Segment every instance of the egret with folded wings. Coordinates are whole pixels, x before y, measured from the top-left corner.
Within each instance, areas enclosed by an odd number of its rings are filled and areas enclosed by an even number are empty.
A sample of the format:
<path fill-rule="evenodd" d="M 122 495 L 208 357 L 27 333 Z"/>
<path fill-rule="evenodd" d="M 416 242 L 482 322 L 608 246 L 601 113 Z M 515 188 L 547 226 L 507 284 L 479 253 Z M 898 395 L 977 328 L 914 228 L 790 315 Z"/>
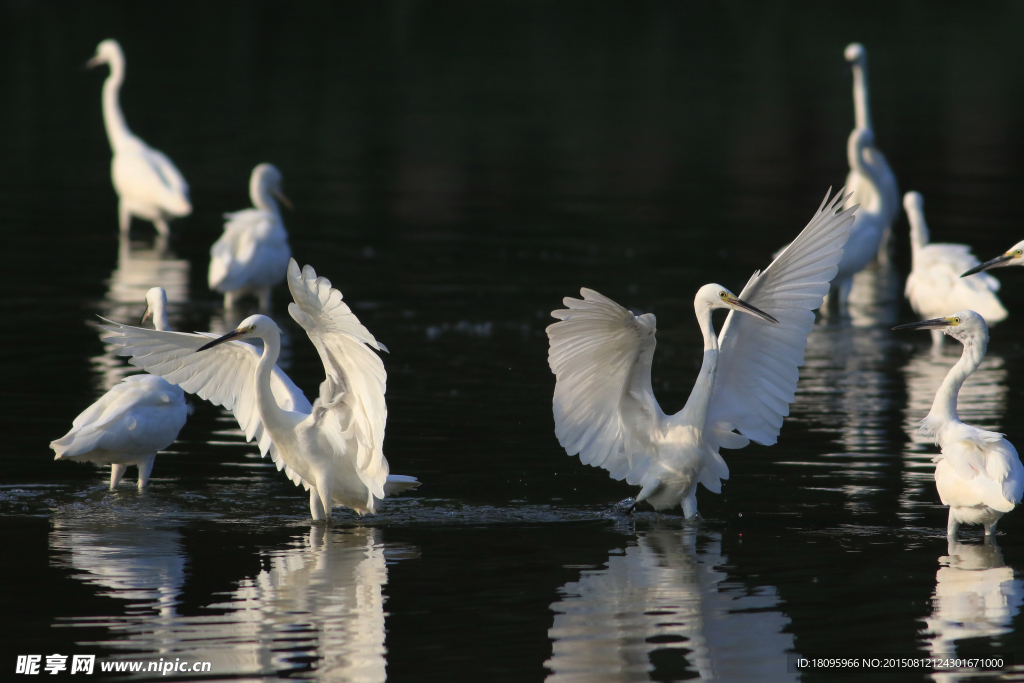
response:
<path fill-rule="evenodd" d="M 301 270 L 293 258 L 288 265 L 287 282 L 295 302 L 289 305 L 289 314 L 304 328 L 323 361 L 327 378 L 320 384 L 320 395 L 312 405 L 276 365 L 281 348 L 279 327 L 267 316 L 254 315 L 242 321 L 236 329 L 224 335 L 161 332 L 112 323 L 106 326 L 114 335 L 106 340 L 119 347 L 118 354 L 132 357 L 130 362 L 232 412 L 249 441 L 255 439 L 264 456 L 268 451 L 280 471 L 310 491 L 310 509 L 314 520 L 329 519 L 334 504 L 346 506 L 361 514 L 374 512 L 376 502 L 389 494 L 420 485 L 416 478 L 391 474 L 382 450 L 387 412 L 385 402 L 386 374 L 382 361 L 373 350 L 386 351 L 343 302 L 341 293 L 309 266 Z M 240 339 L 259 337 L 264 345 L 262 353 Z"/>
<path fill-rule="evenodd" d="M 842 255 L 857 206 L 838 212 L 846 198 L 841 193 L 825 200 L 803 232 L 762 272 L 755 272 L 738 297 L 719 284 L 707 284 L 698 291 L 693 305 L 704 339 L 703 364 L 686 406 L 673 416 L 664 414 L 653 393 L 650 374 L 655 345 L 656 322 L 654 314 L 636 315 L 593 290 L 581 289 L 582 299 L 564 298 L 567 308 L 551 312 L 559 321 L 546 328 L 550 343 L 549 364 L 556 377 L 553 405 L 556 436 L 569 455 L 579 454 L 583 463 L 607 469 L 613 478 L 643 487 L 636 498 L 664 510 L 681 504 L 686 518 L 697 516 L 696 487 L 698 482 L 717 494 L 730 472 L 718 449 L 745 447 L 751 440 L 766 445 L 774 444 L 794 396 L 807 338 L 814 324 L 814 310 L 821 306 Z M 730 309 L 719 342 L 712 324 L 712 310 Z"/>

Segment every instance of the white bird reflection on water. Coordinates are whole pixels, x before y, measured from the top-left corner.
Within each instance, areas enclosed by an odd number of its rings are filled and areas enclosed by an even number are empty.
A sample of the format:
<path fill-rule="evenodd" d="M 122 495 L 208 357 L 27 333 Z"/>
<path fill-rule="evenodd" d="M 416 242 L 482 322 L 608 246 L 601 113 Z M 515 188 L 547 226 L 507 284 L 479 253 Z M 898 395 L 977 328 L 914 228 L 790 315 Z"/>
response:
<path fill-rule="evenodd" d="M 993 541 L 979 546 L 950 541 L 947 556 L 939 557 L 940 567 L 936 575 L 936 586 L 932 601 L 932 615 L 925 619 L 926 628 L 920 632 L 925 639 L 925 646 L 932 657 L 956 656 L 956 641 L 972 638 L 992 638 L 1011 632 L 1010 622 L 1018 613 L 1024 598 L 1024 582 L 1014 578 L 1014 571 L 1005 565 L 1000 549 Z M 969 673 L 935 672 L 932 677 L 938 681 L 957 681 L 972 677 Z"/>
<path fill-rule="evenodd" d="M 413 550 L 383 546 L 379 530 L 368 528 L 332 529 L 316 526 L 277 549 L 259 551 L 263 569 L 254 576 L 243 578 L 204 607 L 215 614 L 183 617 L 178 611 L 188 569 L 178 529 L 156 528 L 137 518 L 98 524 L 71 517 L 56 520 L 49 540 L 56 564 L 72 567 L 78 579 L 105 589 L 102 594 L 128 602 L 124 615 L 75 617 L 60 625 L 106 627 L 110 636 L 95 644 L 126 653 L 115 659 L 141 659 L 150 654 L 212 663 L 213 674 L 262 675 L 304 668 L 312 661 L 311 678 L 372 683 L 386 680 L 384 586 L 387 581 L 386 557 L 393 560 L 416 556 Z"/>
<path fill-rule="evenodd" d="M 548 683 L 579 681 L 613 683 L 650 680 L 654 668 L 649 655 L 656 649 L 674 649 L 702 679 L 766 681 L 797 680 L 796 674 L 787 673 L 787 654 L 794 646 L 792 634 L 783 632 L 790 620 L 779 608 L 779 599 L 774 588 L 766 585 L 752 592 L 743 584 L 726 582 L 727 574 L 717 568 L 728 561 L 721 553 L 721 537 L 718 533 L 702 534 L 688 528 L 651 530 L 637 535 L 637 545 L 627 547 L 622 554 L 611 554 L 605 569 L 582 571 L 580 581 L 566 584 L 560 591 L 564 598 L 550 606 L 556 615 L 548 636 L 554 641 L 552 657 L 544 664 L 551 672 Z"/>

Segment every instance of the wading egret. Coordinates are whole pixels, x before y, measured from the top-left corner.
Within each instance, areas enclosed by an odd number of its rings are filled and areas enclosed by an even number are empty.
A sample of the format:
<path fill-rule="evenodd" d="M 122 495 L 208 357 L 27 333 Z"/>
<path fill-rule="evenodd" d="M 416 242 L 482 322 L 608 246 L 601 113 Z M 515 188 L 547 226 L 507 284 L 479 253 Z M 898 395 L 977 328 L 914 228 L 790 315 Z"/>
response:
<path fill-rule="evenodd" d="M 1024 240 L 1015 245 L 1009 250 L 1002 255 L 974 267 L 962 274 L 961 277 L 966 277 L 995 268 L 1014 266 L 1024 266 Z"/>
<path fill-rule="evenodd" d="M 556 378 L 553 405 L 556 436 L 569 455 L 579 454 L 583 463 L 608 469 L 614 479 L 641 486 L 637 501 L 647 500 L 658 510 L 682 505 L 686 518 L 697 515 L 696 486 L 698 482 L 718 494 L 729 470 L 718 448 L 742 448 L 752 440 L 767 445 L 774 444 L 794 396 L 807 338 L 814 325 L 814 309 L 819 307 L 837 268 L 853 219 L 853 208 L 835 213 L 843 197 L 839 194 L 825 201 L 799 236 L 764 272 L 755 272 L 738 298 L 719 284 L 707 284 L 698 291 L 693 305 L 704 339 L 703 363 L 694 388 L 684 408 L 674 416 L 665 415 L 654 397 L 650 374 L 655 345 L 656 319 L 652 313 L 636 316 L 613 301 L 590 289 L 581 289 L 583 300 L 564 298 L 565 309 L 551 312 L 559 321 L 546 328 L 550 342 L 549 365 Z M 730 309 L 719 344 L 712 323 L 713 309 Z"/>
<path fill-rule="evenodd" d="M 946 535 L 955 539 L 960 523 L 984 525 L 986 535 L 992 535 L 1000 516 L 1014 509 L 1024 492 L 1024 471 L 1015 448 L 1000 434 L 961 423 L 957 411 L 957 397 L 963 383 L 979 366 L 986 353 L 988 338 L 988 329 L 982 316 L 969 309 L 949 316 L 897 326 L 893 330 L 910 329 L 939 330 L 961 342 L 964 348 L 961 358 L 949 372 L 935 396 L 930 412 L 921 422 L 920 435 L 934 438 L 942 453 L 936 460 L 935 480 L 941 502 L 950 507 Z"/>
<path fill-rule="evenodd" d="M 127 231 L 133 216 L 153 223 L 160 234 L 168 235 L 167 219 L 186 216 L 192 211 L 187 183 L 173 163 L 162 153 L 152 148 L 131 132 L 126 123 L 119 104 L 119 91 L 124 79 L 125 59 L 119 43 L 109 38 L 98 45 L 95 56 L 86 63 L 89 68 L 102 64 L 109 64 L 110 73 L 103 86 L 102 101 L 104 121 L 113 156 L 111 168 L 112 181 L 119 198 L 119 224 L 122 232 Z"/>
<path fill-rule="evenodd" d="M 867 210 L 884 218 L 884 226 L 879 241 L 877 252 L 878 259 L 883 262 L 888 260 L 888 248 L 890 231 L 899 214 L 899 192 L 895 177 L 884 156 L 874 145 L 873 136 L 862 151 L 863 164 L 873 169 L 873 177 L 862 185 L 865 175 L 851 163 L 845 189 L 853 194 L 851 201 L 860 205 L 862 211 Z M 853 95 L 855 110 L 855 128 L 862 128 L 874 132 L 870 111 L 867 77 L 866 51 L 860 43 L 851 43 L 844 51 L 845 58 L 851 64 L 853 73 Z"/>
<path fill-rule="evenodd" d="M 847 311 L 854 276 L 869 265 L 879 251 L 879 245 L 891 221 L 877 202 L 875 208 L 869 208 L 861 204 L 858 209 L 834 279 L 831 284 L 831 292 L 837 296 L 840 310 Z M 865 152 L 873 144 L 873 132 L 868 128 L 857 128 L 850 135 L 848 141 L 848 158 L 851 169 L 859 174 L 857 191 L 869 196 L 874 192 L 878 174 L 876 168 L 865 161 Z"/>
<path fill-rule="evenodd" d="M 255 167 L 250 177 L 250 194 L 254 208 L 226 214 L 227 221 L 222 235 L 212 247 L 208 279 L 210 288 L 224 294 L 224 308 L 231 308 L 238 298 L 250 294 L 258 296 L 260 311 L 269 311 L 271 289 L 284 280 L 291 253 L 276 197 L 291 208 L 291 203 L 281 190 L 282 174 L 273 164 L 264 163 Z"/>
<path fill-rule="evenodd" d="M 310 490 L 310 509 L 314 520 L 329 519 L 333 504 L 345 505 L 360 514 L 374 512 L 376 501 L 390 494 L 420 485 L 414 477 L 391 475 L 382 449 L 387 412 L 385 402 L 386 373 L 381 358 L 370 349 L 387 351 L 359 321 L 326 278 L 318 277 L 310 265 L 300 270 L 293 258 L 288 265 L 287 282 L 295 302 L 289 305 L 289 313 L 306 332 L 319 353 L 327 375 L 312 406 L 296 388 L 281 393 L 274 384 L 295 386 L 275 365 L 281 349 L 281 333 L 277 325 L 266 315 L 250 315 L 234 330 L 222 336 L 153 331 L 114 323 L 106 326 L 114 335 L 107 339 L 136 365 L 212 402 L 231 410 L 248 439 L 257 441 L 262 454 L 269 452 L 276 465 L 296 484 Z M 263 341 L 263 353 L 240 339 L 258 338 Z"/>
<path fill-rule="evenodd" d="M 1000 282 L 988 274 L 964 280 L 958 274 L 979 265 L 978 259 L 971 253 L 970 247 L 961 244 L 929 243 L 929 233 L 923 212 L 923 199 L 918 192 L 908 192 L 904 197 L 904 205 L 910 224 L 910 239 L 912 250 L 912 270 L 906 281 L 905 294 L 915 312 L 924 319 L 933 319 L 950 310 L 971 309 L 982 315 L 988 325 L 1004 320 L 1008 315 L 995 292 L 1000 288 Z M 945 336 L 941 330 L 932 329 L 933 346 L 940 346 Z"/>
<path fill-rule="evenodd" d="M 114 490 L 130 465 L 138 467 L 138 487 L 140 491 L 147 485 L 157 452 L 166 448 L 174 442 L 186 421 L 189 410 L 182 389 L 159 377 L 144 374 L 130 376 L 118 383 L 74 420 L 72 430 L 62 438 L 51 442 L 50 446 L 56 453 L 55 459 L 91 462 L 98 465 L 111 464 L 110 488 Z M 154 287 L 146 294 L 147 308 L 143 321 L 152 316 L 156 330 L 167 330 L 166 295 L 162 288 Z"/>

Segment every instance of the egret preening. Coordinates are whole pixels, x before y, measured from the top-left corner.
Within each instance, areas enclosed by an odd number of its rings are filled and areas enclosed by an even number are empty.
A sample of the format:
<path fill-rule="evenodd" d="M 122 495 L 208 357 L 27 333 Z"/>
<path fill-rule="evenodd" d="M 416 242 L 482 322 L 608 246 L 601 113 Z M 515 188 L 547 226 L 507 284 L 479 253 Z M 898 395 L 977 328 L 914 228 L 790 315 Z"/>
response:
<path fill-rule="evenodd" d="M 1002 255 L 974 267 L 962 274 L 961 277 L 965 277 L 995 268 L 1024 265 L 1024 240 L 1015 245 L 1009 250 Z"/>
<path fill-rule="evenodd" d="M 861 153 L 862 163 L 872 169 L 872 178 L 862 185 L 866 174 L 851 162 L 845 190 L 852 193 L 851 201 L 860 205 L 861 209 L 858 213 L 858 221 L 865 210 L 878 215 L 884 219 L 884 225 L 877 247 L 878 261 L 887 262 L 890 230 L 899 213 L 899 193 L 895 177 L 884 156 L 874 145 L 874 131 L 870 111 L 867 77 L 866 51 L 860 43 L 850 43 L 843 52 L 846 60 L 851 63 L 853 74 L 853 94 L 855 109 L 855 129 L 866 129 L 873 133 Z"/>
<path fill-rule="evenodd" d="M 107 63 L 111 70 L 103 86 L 102 101 L 104 121 L 113 156 L 111 168 L 112 181 L 119 198 L 119 224 L 122 232 L 128 231 L 132 216 L 151 221 L 162 236 L 169 233 L 167 222 L 169 218 L 188 216 L 192 210 L 187 183 L 173 163 L 162 153 L 150 147 L 131 132 L 126 123 L 119 104 L 119 91 L 124 79 L 125 57 L 117 40 L 109 39 L 99 43 L 95 56 L 86 64 L 88 68 Z"/>
<path fill-rule="evenodd" d="M 742 448 L 752 440 L 767 445 L 774 444 L 794 396 L 807 338 L 814 324 L 814 310 L 819 308 L 838 267 L 853 219 L 854 207 L 836 214 L 843 197 L 826 198 L 802 233 L 762 272 L 755 272 L 738 297 L 717 283 L 700 287 L 693 305 L 704 339 L 703 363 L 694 388 L 684 408 L 677 415 L 665 415 L 654 397 L 650 374 L 655 345 L 656 319 L 652 313 L 637 316 L 593 290 L 581 289 L 583 300 L 564 298 L 565 309 L 551 312 L 559 321 L 546 328 L 550 343 L 549 364 L 556 377 L 553 405 L 556 436 L 569 455 L 579 454 L 583 463 L 608 469 L 613 477 L 642 487 L 636 501 L 648 500 L 658 510 L 682 505 L 686 518 L 697 515 L 696 486 L 698 482 L 718 494 L 729 472 L 718 448 Z M 713 309 L 730 309 L 719 343 L 712 324 Z"/>
<path fill-rule="evenodd" d="M 930 319 L 940 316 L 945 311 L 967 309 L 977 311 L 989 326 L 1006 318 L 1007 312 L 996 294 L 1001 284 L 994 277 L 984 274 L 974 278 L 962 279 L 959 274 L 980 264 L 967 245 L 942 243 L 929 243 L 929 233 L 923 212 L 923 199 L 918 192 L 908 192 L 904 197 L 904 206 L 909 220 L 912 255 L 912 270 L 906 281 L 905 294 L 915 312 L 923 318 Z M 933 346 L 940 346 L 945 336 L 941 330 L 932 329 Z"/>
<path fill-rule="evenodd" d="M 110 489 L 115 489 L 130 465 L 138 467 L 138 487 L 140 491 L 147 485 L 157 452 L 166 448 L 174 442 L 185 423 L 189 412 L 182 389 L 159 377 L 144 374 L 129 376 L 116 385 L 77 417 L 70 432 L 49 445 L 56 453 L 55 459 L 91 462 L 98 465 L 111 464 Z M 152 316 L 156 330 L 167 330 L 166 295 L 162 288 L 154 287 L 147 294 L 147 309 L 142 321 Z"/>
<path fill-rule="evenodd" d="M 984 525 L 986 535 L 992 535 L 1001 516 L 1010 511 L 1019 503 L 1024 492 L 1024 471 L 1015 448 L 1000 434 L 961 423 L 957 411 L 957 397 L 963 383 L 979 366 L 986 353 L 988 338 L 988 329 L 982 316 L 970 309 L 949 316 L 897 326 L 892 329 L 919 329 L 938 330 L 961 342 L 964 348 L 961 358 L 948 373 L 935 397 L 929 414 L 921 421 L 920 435 L 934 438 L 941 450 L 941 456 L 936 458 L 935 480 L 941 502 L 950 507 L 946 534 L 955 540 L 960 523 Z"/>
<path fill-rule="evenodd" d="M 281 348 L 279 327 L 268 317 L 256 314 L 243 320 L 235 330 L 223 336 L 162 332 L 115 324 L 107 326 L 121 355 L 133 356 L 131 362 L 213 403 L 231 410 L 249 441 L 255 439 L 264 455 L 269 451 L 274 462 L 296 484 L 310 490 L 310 509 L 314 520 L 329 519 L 334 504 L 346 506 L 361 514 L 375 511 L 375 503 L 389 494 L 420 485 L 413 477 L 391 475 L 382 449 L 387 412 L 385 402 L 386 373 L 380 357 L 370 349 L 387 351 L 359 321 L 326 278 L 318 278 L 310 265 L 301 270 L 293 259 L 288 263 L 287 282 L 295 302 L 289 305 L 289 314 L 307 333 L 322 359 L 327 377 L 321 384 L 319 396 L 312 405 L 275 365 Z M 263 341 L 263 353 L 240 339 L 256 337 Z"/>
<path fill-rule="evenodd" d="M 263 163 L 254 168 L 250 181 L 250 194 L 254 208 L 226 214 L 227 221 L 222 235 L 212 247 L 208 279 L 210 288 L 224 294 L 224 308 L 231 308 L 238 298 L 250 294 L 257 295 L 261 311 L 269 311 L 271 289 L 284 280 L 291 254 L 288 239 L 275 197 L 291 208 L 291 203 L 281 190 L 282 174 L 273 164 Z"/>

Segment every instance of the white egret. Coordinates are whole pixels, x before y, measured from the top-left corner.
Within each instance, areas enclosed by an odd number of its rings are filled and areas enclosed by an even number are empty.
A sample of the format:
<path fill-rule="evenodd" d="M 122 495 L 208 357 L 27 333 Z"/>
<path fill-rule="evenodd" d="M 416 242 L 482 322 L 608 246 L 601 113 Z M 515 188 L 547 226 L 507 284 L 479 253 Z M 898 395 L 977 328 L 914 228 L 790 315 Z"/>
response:
<path fill-rule="evenodd" d="M 147 485 L 156 454 L 174 442 L 186 421 L 189 410 L 182 389 L 152 375 L 133 375 L 122 380 L 76 418 L 69 433 L 49 445 L 56 453 L 55 459 L 90 462 L 99 465 L 111 464 L 110 489 L 115 489 L 130 465 L 138 467 L 138 487 L 140 491 Z M 143 321 L 152 316 L 156 330 L 167 330 L 166 294 L 162 288 L 154 287 L 146 294 L 147 308 Z"/>
<path fill-rule="evenodd" d="M 85 65 L 90 68 L 102 64 L 108 64 L 111 70 L 103 86 L 102 101 L 104 121 L 113 156 L 111 167 L 112 182 L 119 197 L 119 225 L 122 232 L 128 231 L 133 216 L 153 223 L 159 233 L 166 236 L 169 232 L 167 219 L 188 216 L 192 210 L 187 183 L 173 163 L 161 152 L 152 148 L 131 132 L 126 123 L 119 104 L 119 91 L 124 79 L 125 59 L 119 43 L 111 38 L 99 43 L 95 56 Z"/>
<path fill-rule="evenodd" d="M 984 525 L 986 535 L 993 535 L 1000 516 L 1014 509 L 1024 493 L 1024 471 L 1015 448 L 999 433 L 984 430 L 961 422 L 957 412 L 957 397 L 963 383 L 978 367 L 985 355 L 988 341 L 988 329 L 982 316 L 970 309 L 949 316 L 896 326 L 893 330 L 910 329 L 937 329 L 961 342 L 964 348 L 961 358 L 949 372 L 935 396 L 930 412 L 921 422 L 919 434 L 930 437 L 940 446 L 941 454 L 936 459 L 935 481 L 942 503 L 950 507 L 946 534 L 955 540 L 960 523 Z"/>
<path fill-rule="evenodd" d="M 237 299 L 248 294 L 255 294 L 258 298 L 261 311 L 269 311 L 271 289 L 284 280 L 291 254 L 288 239 L 275 197 L 291 208 L 291 204 L 281 189 L 282 175 L 276 167 L 267 162 L 254 167 L 250 180 L 250 195 L 255 208 L 225 214 L 226 222 L 223 234 L 212 247 L 208 279 L 210 288 L 224 294 L 224 308 L 231 308 Z"/>
<path fill-rule="evenodd" d="M 962 274 L 961 277 L 965 278 L 972 275 L 995 268 L 1024 265 L 1024 241 L 1020 241 L 1009 250 L 1003 254 L 995 258 L 974 267 Z"/>
<path fill-rule="evenodd" d="M 1004 320 L 1008 314 L 996 294 L 1001 284 L 994 277 L 984 274 L 976 278 L 962 279 L 959 274 L 980 264 L 967 245 L 929 242 L 929 233 L 923 212 L 923 199 L 918 192 L 908 192 L 904 197 L 904 205 L 910 224 L 910 239 L 912 250 L 912 270 L 906 281 L 905 294 L 915 312 L 925 319 L 932 319 L 949 310 L 971 309 L 982 315 L 988 325 Z M 945 336 L 940 330 L 931 330 L 933 346 L 940 347 Z"/>
<path fill-rule="evenodd" d="M 888 260 L 889 238 L 891 227 L 899 215 L 899 192 L 895 177 L 882 152 L 875 147 L 873 135 L 860 154 L 864 164 L 873 170 L 873 177 L 862 184 L 866 180 L 863 172 L 851 163 L 845 189 L 853 195 L 851 201 L 859 204 L 862 212 L 866 210 L 879 215 L 885 220 L 877 248 L 877 257 L 882 263 Z M 858 43 L 850 43 L 843 52 L 846 60 L 851 63 L 853 74 L 853 94 L 855 110 L 855 128 L 868 130 L 874 133 L 870 110 L 865 47 Z"/>
<path fill-rule="evenodd" d="M 549 364 L 556 378 L 553 404 L 556 436 L 569 455 L 579 454 L 583 463 L 608 469 L 612 477 L 642 487 L 636 501 L 648 500 L 657 510 L 681 505 L 687 519 L 697 515 L 696 486 L 698 482 L 718 494 L 729 470 L 718 448 L 742 448 L 752 440 L 767 445 L 775 442 L 794 395 L 808 335 L 813 327 L 815 309 L 819 307 L 836 270 L 853 221 L 853 207 L 836 214 L 843 197 L 839 194 L 825 201 L 799 236 L 765 271 L 753 274 L 739 298 L 717 283 L 700 288 L 693 304 L 704 339 L 703 363 L 694 388 L 684 408 L 676 415 L 666 416 L 654 397 L 650 374 L 655 345 L 656 319 L 652 313 L 636 316 L 613 301 L 589 289 L 582 289 L 583 300 L 564 298 L 567 309 L 551 312 L 559 321 L 546 328 L 550 341 Z M 712 324 L 713 309 L 731 309 L 718 342 Z"/>
<path fill-rule="evenodd" d="M 878 253 L 880 243 L 891 221 L 877 202 L 874 208 L 859 205 L 836 275 L 831 285 L 831 295 L 838 296 L 839 307 L 842 311 L 847 309 L 854 276 L 869 265 Z M 857 128 L 848 137 L 848 158 L 851 170 L 859 174 L 857 191 L 867 196 L 877 192 L 876 182 L 878 177 L 877 168 L 865 162 L 865 151 L 873 144 L 873 132 L 868 128 Z"/>
<path fill-rule="evenodd" d="M 319 396 L 312 406 L 275 364 L 281 349 L 279 327 L 265 315 L 253 315 L 242 321 L 236 329 L 222 336 L 153 331 L 114 323 L 107 326 L 114 335 L 107 340 L 119 347 L 119 354 L 133 357 L 130 362 L 232 412 L 249 441 L 255 439 L 263 455 L 269 452 L 275 463 L 296 484 L 310 490 L 310 509 L 314 520 L 329 519 L 334 504 L 346 506 L 361 514 L 374 512 L 376 501 L 390 494 L 420 485 L 416 478 L 391 474 L 382 450 L 387 412 L 385 402 L 386 373 L 381 358 L 370 349 L 387 351 L 359 321 L 326 278 L 318 278 L 310 265 L 300 270 L 293 258 L 288 265 L 287 282 L 295 302 L 289 305 L 289 314 L 307 333 L 322 359 L 327 377 L 321 384 Z M 253 346 L 238 340 L 256 337 L 264 341 L 262 354 Z M 282 382 L 295 389 L 280 392 Z"/>

